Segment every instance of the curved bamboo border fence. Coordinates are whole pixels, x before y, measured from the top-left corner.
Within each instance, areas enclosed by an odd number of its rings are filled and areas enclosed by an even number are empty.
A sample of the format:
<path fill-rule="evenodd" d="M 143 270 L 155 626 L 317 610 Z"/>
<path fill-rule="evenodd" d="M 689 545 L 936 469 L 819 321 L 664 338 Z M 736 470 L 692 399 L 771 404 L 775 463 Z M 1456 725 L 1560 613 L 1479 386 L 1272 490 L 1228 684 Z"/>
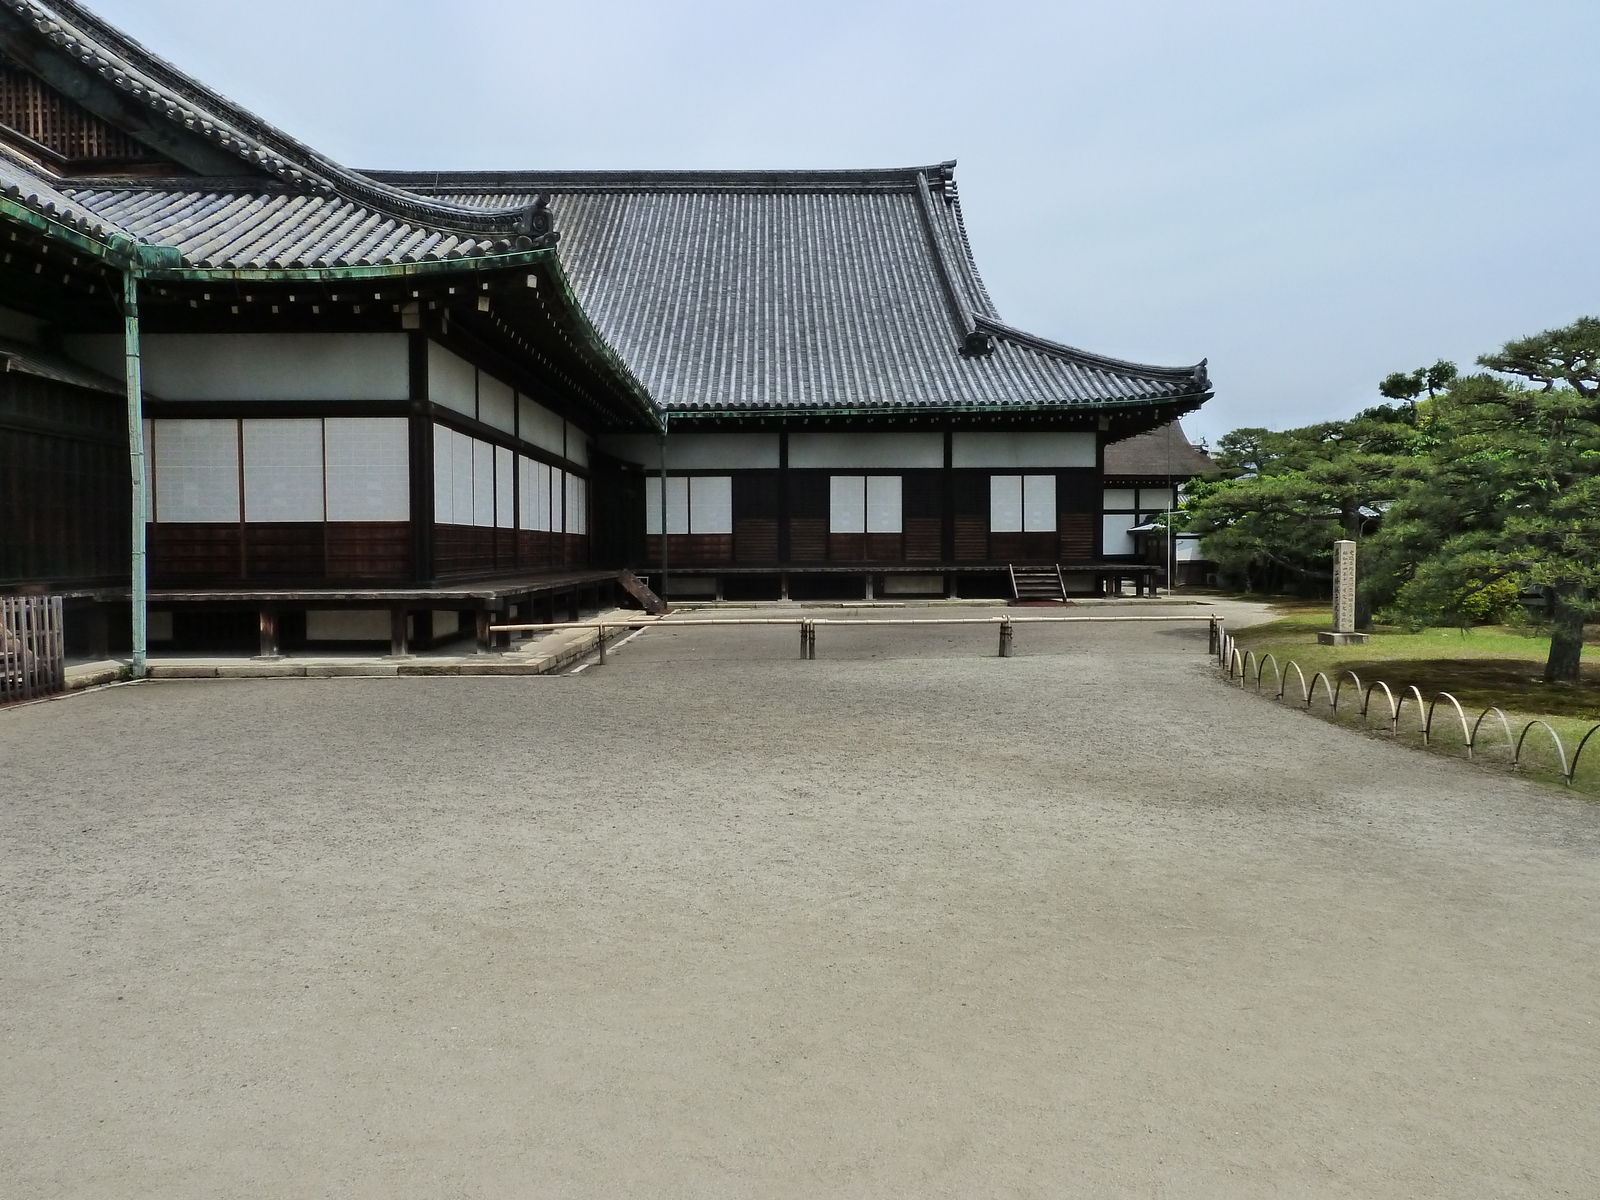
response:
<path fill-rule="evenodd" d="M 1336 681 L 1320 670 L 1308 682 L 1301 666 L 1291 659 L 1281 666 L 1271 651 L 1257 656 L 1254 651 L 1238 649 L 1234 638 L 1214 623 L 1211 646 L 1219 667 L 1226 670 L 1229 683 L 1236 679 L 1241 690 L 1248 687 L 1253 677 L 1256 693 L 1265 691 L 1265 673 L 1270 663 L 1276 700 L 1295 702 L 1302 711 L 1311 711 L 1320 685 L 1336 720 L 1349 684 L 1352 706 L 1359 695 L 1358 716 L 1368 725 L 1375 695 L 1381 695 L 1383 705 L 1378 714 L 1392 736 L 1398 737 L 1408 705 L 1416 711 L 1416 728 L 1425 746 L 1433 743 L 1435 718 L 1445 704 L 1443 718 L 1447 723 L 1453 715 L 1461 730 L 1466 757 L 1473 760 L 1482 736 L 1502 733 L 1512 771 L 1522 770 L 1524 749 L 1535 726 L 1542 729 L 1553 746 L 1565 785 L 1572 786 L 1584 753 L 1593 740 L 1600 747 L 1600 722 L 1587 729 L 1570 756 L 1560 734 L 1541 718 L 1529 719 L 1516 734 L 1506 713 L 1496 705 L 1483 709 L 1471 724 L 1459 700 L 1448 692 L 1440 692 L 1428 701 L 1414 684 L 1402 690 L 1398 697 L 1386 682 L 1378 680 L 1366 685 L 1354 671 L 1335 671 Z M 1301 696 L 1297 702 L 1289 691 L 1291 668 Z M 1491 722 L 1487 732 L 1483 724 L 1492 714 L 1498 718 L 1498 728 Z"/>

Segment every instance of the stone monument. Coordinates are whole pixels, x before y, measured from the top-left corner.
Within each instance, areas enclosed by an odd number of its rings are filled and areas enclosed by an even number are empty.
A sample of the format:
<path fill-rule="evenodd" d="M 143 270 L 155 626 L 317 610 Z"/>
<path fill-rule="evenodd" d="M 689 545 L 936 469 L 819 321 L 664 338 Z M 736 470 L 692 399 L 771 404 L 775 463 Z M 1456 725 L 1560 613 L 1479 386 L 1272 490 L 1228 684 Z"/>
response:
<path fill-rule="evenodd" d="M 1338 540 L 1334 542 L 1333 599 L 1333 631 L 1318 632 L 1319 644 L 1332 645 L 1366 644 L 1370 636 L 1356 631 L 1357 542 L 1350 540 Z"/>

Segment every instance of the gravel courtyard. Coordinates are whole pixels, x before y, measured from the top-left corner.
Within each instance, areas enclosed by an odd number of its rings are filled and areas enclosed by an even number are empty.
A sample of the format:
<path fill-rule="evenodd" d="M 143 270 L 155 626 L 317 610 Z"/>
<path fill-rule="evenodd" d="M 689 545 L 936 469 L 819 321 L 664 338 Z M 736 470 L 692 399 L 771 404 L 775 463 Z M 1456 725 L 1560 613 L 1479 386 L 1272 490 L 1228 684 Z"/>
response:
<path fill-rule="evenodd" d="M 1600 1182 L 1600 805 L 1359 736 L 1220 686 L 1206 669 L 1204 624 L 1019 627 L 1015 659 L 994 658 L 995 630 L 821 629 L 816 662 L 799 662 L 793 629 L 648 631 L 580 675 L 531 677 L 153 682 L 0 713 L 0 1191 L 9 1197 L 927 1197 L 1594 1197 Z"/>

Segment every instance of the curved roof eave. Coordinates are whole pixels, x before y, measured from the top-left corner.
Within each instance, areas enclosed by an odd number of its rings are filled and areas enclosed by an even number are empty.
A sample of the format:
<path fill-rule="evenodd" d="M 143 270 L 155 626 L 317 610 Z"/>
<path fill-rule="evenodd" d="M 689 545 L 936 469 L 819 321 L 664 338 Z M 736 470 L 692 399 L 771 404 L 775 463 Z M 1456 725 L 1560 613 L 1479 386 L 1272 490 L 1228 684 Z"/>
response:
<path fill-rule="evenodd" d="M 1142 378 L 1165 379 L 1176 381 L 1193 380 L 1197 392 L 1209 393 L 1208 360 L 1204 359 L 1190 367 L 1166 367 L 1136 363 L 1086 351 L 1023 331 L 981 314 L 975 314 L 975 321 L 979 329 L 1005 341 L 1067 361 Z"/>
<path fill-rule="evenodd" d="M 346 168 L 264 121 L 165 61 L 73 0 L 0 0 L 3 4 L 80 69 L 98 76 L 125 96 L 182 129 L 188 136 L 203 138 L 259 172 L 306 190 L 340 195 L 398 216 L 454 231 L 539 237 L 550 234 L 549 220 L 540 203 L 497 209 L 461 205 L 413 193 Z"/>
<path fill-rule="evenodd" d="M 710 407 L 676 406 L 665 411 L 666 418 L 731 419 L 735 418 L 826 419 L 837 417 L 939 417 L 953 415 L 971 415 L 996 417 L 1045 414 L 1094 416 L 1118 414 L 1140 409 L 1181 406 L 1186 413 L 1212 398 L 1213 392 L 1205 391 L 1110 400 L 1077 401 L 1056 403 L 1019 403 L 1000 406 L 983 403 L 940 403 L 830 406 Z"/>

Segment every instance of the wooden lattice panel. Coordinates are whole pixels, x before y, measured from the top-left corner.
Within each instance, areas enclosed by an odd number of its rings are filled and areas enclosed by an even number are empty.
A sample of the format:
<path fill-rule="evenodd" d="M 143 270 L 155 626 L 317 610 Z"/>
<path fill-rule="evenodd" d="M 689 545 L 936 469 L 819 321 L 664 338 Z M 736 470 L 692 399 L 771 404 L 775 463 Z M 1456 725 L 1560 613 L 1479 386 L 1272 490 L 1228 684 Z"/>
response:
<path fill-rule="evenodd" d="M 0 123 L 72 163 L 91 161 L 160 161 L 162 157 L 140 142 L 112 126 L 14 64 L 0 58 Z"/>

